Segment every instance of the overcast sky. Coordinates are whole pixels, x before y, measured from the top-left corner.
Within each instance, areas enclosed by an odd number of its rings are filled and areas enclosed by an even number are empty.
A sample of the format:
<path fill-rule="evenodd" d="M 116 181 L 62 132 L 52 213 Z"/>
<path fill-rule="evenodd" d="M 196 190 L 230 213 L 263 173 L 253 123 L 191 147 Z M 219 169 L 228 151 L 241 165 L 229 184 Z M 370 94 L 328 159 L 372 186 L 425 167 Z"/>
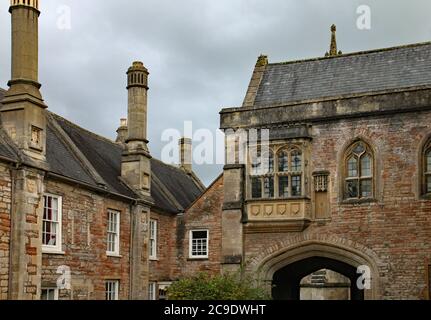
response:
<path fill-rule="evenodd" d="M 337 24 L 339 49 L 346 53 L 431 40 L 431 0 L 373 0 L 366 1 L 332 0 L 135 0 L 63 0 L 40 0 L 42 13 L 40 19 L 40 81 L 43 85 L 42 92 L 50 110 L 86 128 L 114 140 L 120 117 L 127 116 L 126 70 L 133 60 L 142 60 L 150 71 L 149 116 L 149 132 L 150 148 L 153 156 L 159 158 L 162 149 L 161 134 L 166 128 L 177 128 L 182 131 L 184 121 L 193 121 L 194 129 L 206 128 L 215 132 L 219 125 L 219 112 L 222 107 L 241 106 L 256 59 L 262 53 L 269 55 L 270 62 L 275 62 L 322 56 L 328 50 L 330 35 L 329 28 L 332 23 Z M 10 17 L 8 11 L 9 0 L 2 0 L 0 6 L 0 86 L 5 88 L 10 76 Z M 371 30 L 357 29 L 357 7 L 366 4 L 371 8 Z M 223 170 L 220 165 L 194 167 L 206 185 Z M 71 11 L 71 28 L 65 30 L 57 27 L 63 12 L 58 10 L 68 5 Z"/>

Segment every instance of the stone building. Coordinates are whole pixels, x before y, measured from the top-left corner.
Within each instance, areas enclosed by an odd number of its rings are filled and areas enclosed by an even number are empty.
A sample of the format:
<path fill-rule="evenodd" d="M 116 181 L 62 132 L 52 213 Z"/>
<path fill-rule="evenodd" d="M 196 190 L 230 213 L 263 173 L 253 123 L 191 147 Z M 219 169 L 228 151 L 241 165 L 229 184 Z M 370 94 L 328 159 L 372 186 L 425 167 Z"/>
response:
<path fill-rule="evenodd" d="M 169 278 L 170 253 L 168 243 L 157 242 L 157 238 L 169 239 L 176 215 L 181 213 L 202 194 L 204 187 L 191 170 L 189 160 L 191 148 L 188 140 L 180 140 L 183 163 L 177 167 L 167 165 L 153 158 L 147 146 L 147 109 L 148 71 L 141 62 L 134 62 L 127 72 L 128 120 L 122 120 L 116 143 L 86 130 L 49 111 L 42 97 L 38 80 L 38 0 L 12 0 L 10 8 L 12 19 L 12 77 L 7 91 L 0 90 L 0 293 L 0 299 L 98 299 L 149 299 L 157 297 L 154 280 Z"/>
<path fill-rule="evenodd" d="M 222 270 L 237 270 L 243 263 L 248 272 L 258 275 L 260 280 L 271 288 L 275 299 L 299 299 L 303 278 L 321 270 L 335 272 L 350 280 L 350 299 L 427 299 L 430 293 L 431 249 L 431 98 L 431 42 L 370 51 L 346 54 L 338 52 L 333 25 L 330 51 L 322 58 L 269 64 L 267 56 L 261 56 L 258 60 L 242 107 L 223 109 L 221 113 L 221 126 L 228 134 L 230 159 L 224 169 L 224 194 L 222 218 Z M 258 136 L 257 142 L 250 137 L 254 134 Z"/>
<path fill-rule="evenodd" d="M 221 110 L 221 129 L 225 131 L 227 156 L 224 172 L 206 190 L 191 169 L 191 140 L 183 138 L 179 142 L 181 165 L 171 166 L 152 158 L 148 147 L 147 132 L 148 71 L 141 62 L 134 62 L 127 72 L 128 119 L 122 119 L 115 142 L 92 133 L 49 111 L 42 97 L 38 80 L 38 0 L 11 0 L 12 30 L 12 73 L 8 91 L 0 90 L 0 299 L 165 299 L 168 285 L 182 277 L 202 272 L 213 274 L 242 270 L 253 275 L 278 299 L 424 299 L 430 298 L 431 248 L 431 51 L 431 42 L 385 49 L 347 54 L 338 51 L 334 25 L 330 49 L 324 58 L 270 64 L 266 56 L 259 56 L 242 107 Z"/>

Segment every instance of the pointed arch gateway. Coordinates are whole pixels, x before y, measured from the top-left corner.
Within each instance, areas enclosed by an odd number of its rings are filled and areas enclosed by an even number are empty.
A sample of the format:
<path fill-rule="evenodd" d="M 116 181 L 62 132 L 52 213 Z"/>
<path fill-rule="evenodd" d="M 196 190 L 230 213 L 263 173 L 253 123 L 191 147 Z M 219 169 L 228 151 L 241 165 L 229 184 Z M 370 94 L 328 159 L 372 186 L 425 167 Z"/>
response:
<path fill-rule="evenodd" d="M 374 300 L 379 298 L 379 274 L 377 264 L 374 258 L 360 250 L 351 248 L 344 245 L 315 240 L 308 240 L 278 251 L 271 254 L 264 259 L 257 269 L 257 271 L 264 283 L 271 288 L 273 298 L 276 300 L 300 300 L 300 284 L 302 279 L 306 276 L 322 269 L 327 269 L 338 273 L 344 276 L 350 280 L 351 287 L 350 294 L 352 300 Z M 366 290 L 362 290 L 357 287 L 357 281 L 362 274 L 357 273 L 358 268 L 364 266 L 368 267 L 370 271 L 370 288 Z"/>

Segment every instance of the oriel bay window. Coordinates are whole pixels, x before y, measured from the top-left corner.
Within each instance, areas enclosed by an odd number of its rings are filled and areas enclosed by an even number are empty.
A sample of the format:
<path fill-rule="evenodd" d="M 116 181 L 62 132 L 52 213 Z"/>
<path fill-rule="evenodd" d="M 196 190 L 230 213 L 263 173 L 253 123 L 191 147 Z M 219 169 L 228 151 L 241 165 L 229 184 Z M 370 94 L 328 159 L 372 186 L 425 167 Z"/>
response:
<path fill-rule="evenodd" d="M 272 149 L 265 157 L 265 153 L 262 157 L 259 151 L 255 158 L 251 157 L 251 175 L 250 179 L 251 185 L 251 198 L 256 199 L 286 198 L 303 196 L 303 184 L 304 164 L 302 151 L 296 148 L 279 150 L 275 158 Z"/>
<path fill-rule="evenodd" d="M 369 147 L 363 142 L 356 142 L 349 150 L 346 155 L 345 199 L 357 199 L 372 198 L 374 191 L 373 187 L 374 183 L 373 173 L 374 171 L 373 164 L 374 162 L 372 153 Z"/>

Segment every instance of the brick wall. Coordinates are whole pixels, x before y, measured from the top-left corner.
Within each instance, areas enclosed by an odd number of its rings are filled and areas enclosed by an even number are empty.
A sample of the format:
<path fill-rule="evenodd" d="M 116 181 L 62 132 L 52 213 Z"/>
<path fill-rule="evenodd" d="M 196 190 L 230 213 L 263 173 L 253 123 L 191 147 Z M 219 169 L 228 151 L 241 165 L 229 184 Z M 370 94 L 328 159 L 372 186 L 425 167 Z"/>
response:
<path fill-rule="evenodd" d="M 331 219 L 324 223 L 314 223 L 301 233 L 246 234 L 245 245 L 246 260 L 258 265 L 268 256 L 293 243 L 299 243 L 310 239 L 324 238 L 352 246 L 367 248 L 375 253 L 381 279 L 382 297 L 386 299 L 424 299 L 426 295 L 426 261 L 431 259 L 431 201 L 421 199 L 419 192 L 419 172 L 418 167 L 421 144 L 431 132 L 431 112 L 361 119 L 344 120 L 330 123 L 314 125 L 311 162 L 312 171 L 328 170 L 330 174 L 330 189 Z M 358 136 L 367 140 L 376 151 L 378 188 L 376 193 L 378 201 L 372 203 L 340 204 L 340 160 L 347 145 Z"/>
<path fill-rule="evenodd" d="M 171 259 L 174 253 L 175 243 L 175 215 L 158 213 L 153 211 L 151 214 L 151 219 L 157 221 L 158 230 L 157 231 L 157 260 L 150 260 L 150 282 L 171 281 L 171 272 L 174 267 L 175 262 Z"/>
<path fill-rule="evenodd" d="M 223 177 L 219 177 L 209 188 L 203 196 L 196 201 L 186 212 L 183 217 L 177 219 L 177 246 L 176 255 L 172 258 L 177 260 L 177 264 L 173 274 L 174 278 L 178 278 L 182 276 L 187 276 L 195 274 L 199 272 L 206 272 L 213 275 L 221 273 L 221 216 L 223 201 Z M 209 230 L 209 258 L 204 260 L 194 260 L 189 258 L 189 238 L 190 230 L 205 229 Z"/>
<path fill-rule="evenodd" d="M 11 179 L 9 170 L 6 165 L 0 164 L 0 300 L 5 300 L 8 296 L 9 268 L 9 256 L 10 234 L 10 223 L 11 189 Z"/>
<path fill-rule="evenodd" d="M 105 280 L 120 280 L 120 299 L 128 299 L 130 283 L 129 277 L 130 269 L 129 257 L 130 247 L 130 211 L 129 204 L 119 201 L 109 199 L 95 193 L 54 181 L 47 181 L 46 186 L 46 192 L 63 197 L 63 247 L 64 255 L 43 254 L 42 286 L 54 287 L 59 276 L 56 272 L 58 267 L 64 265 L 71 268 L 72 284 L 72 291 L 62 290 L 60 294 L 60 299 L 87 300 L 105 300 Z M 120 220 L 120 257 L 108 257 L 106 253 L 107 247 L 107 209 L 121 211 Z"/>

